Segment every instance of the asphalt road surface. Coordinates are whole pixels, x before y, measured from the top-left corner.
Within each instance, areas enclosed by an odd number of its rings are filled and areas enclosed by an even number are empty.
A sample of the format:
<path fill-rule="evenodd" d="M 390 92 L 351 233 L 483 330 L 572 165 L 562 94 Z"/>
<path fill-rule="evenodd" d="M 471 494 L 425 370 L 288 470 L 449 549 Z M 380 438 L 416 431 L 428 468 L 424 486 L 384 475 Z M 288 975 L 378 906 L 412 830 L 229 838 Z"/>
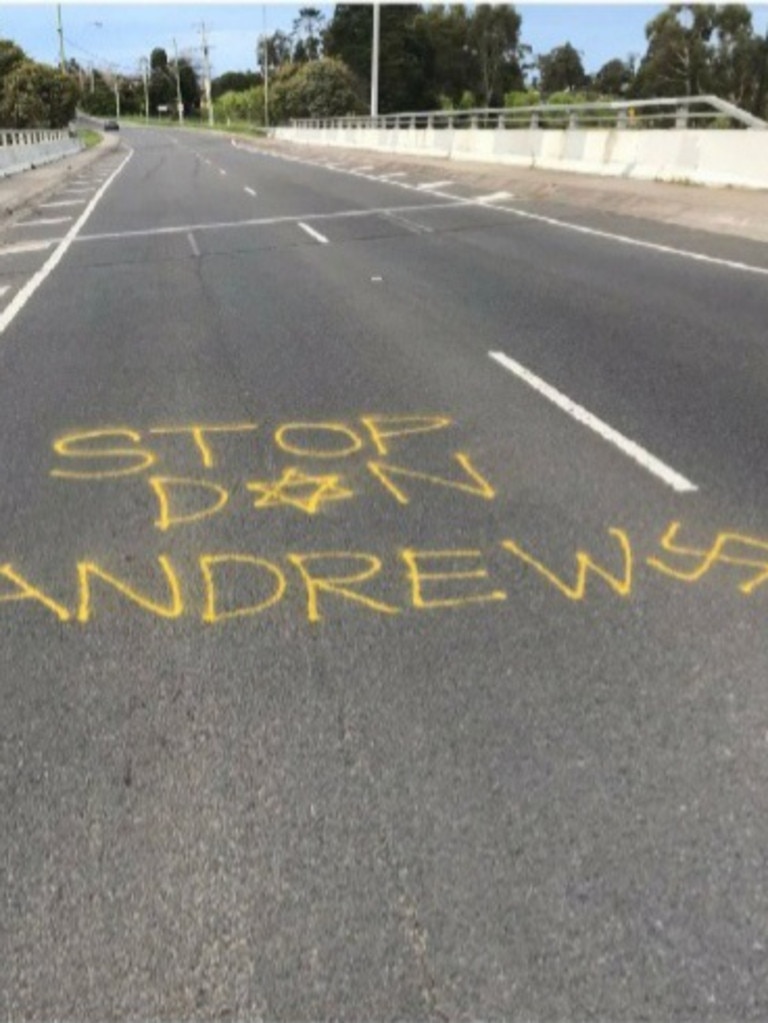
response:
<path fill-rule="evenodd" d="M 17 222 L 0 256 L 0 622 L 3 901 L 0 916 L 0 1013 L 5 1020 L 274 1019 L 765 1020 L 768 997 L 768 246 L 531 201 L 403 171 L 384 180 L 363 158 L 291 159 L 216 135 L 127 129 L 116 150 Z"/>

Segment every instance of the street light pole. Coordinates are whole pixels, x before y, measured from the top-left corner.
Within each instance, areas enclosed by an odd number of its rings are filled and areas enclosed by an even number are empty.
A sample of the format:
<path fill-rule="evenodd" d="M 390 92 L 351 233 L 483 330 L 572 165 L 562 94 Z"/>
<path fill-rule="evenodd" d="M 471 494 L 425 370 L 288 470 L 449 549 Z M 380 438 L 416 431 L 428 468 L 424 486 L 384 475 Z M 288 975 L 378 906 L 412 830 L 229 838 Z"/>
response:
<path fill-rule="evenodd" d="M 208 115 L 208 121 L 210 126 L 214 126 L 214 114 L 212 98 L 211 77 L 211 73 L 209 55 L 209 49 L 205 24 L 203 21 L 201 25 L 203 58 L 204 62 L 204 90 Z"/>
<path fill-rule="evenodd" d="M 57 31 L 59 38 L 60 70 L 65 72 L 66 62 L 63 34 L 62 15 L 61 5 L 60 2 L 57 6 Z"/>
<path fill-rule="evenodd" d="M 266 5 L 262 5 L 263 37 L 263 68 L 264 90 L 264 125 L 266 129 L 269 125 L 269 87 L 268 64 L 269 55 L 266 19 Z"/>
<path fill-rule="evenodd" d="M 145 106 L 145 121 L 149 122 L 149 100 L 148 75 L 149 59 L 143 56 L 140 60 L 143 82 Z"/>
<path fill-rule="evenodd" d="M 371 117 L 378 117 L 379 97 L 379 67 L 380 45 L 380 4 L 374 1 L 373 8 L 373 30 L 372 53 L 371 78 Z"/>
<path fill-rule="evenodd" d="M 175 39 L 173 39 L 175 59 L 175 73 L 177 89 L 177 108 L 179 123 L 183 123 L 183 105 L 181 91 L 179 66 L 178 55 L 178 47 Z"/>

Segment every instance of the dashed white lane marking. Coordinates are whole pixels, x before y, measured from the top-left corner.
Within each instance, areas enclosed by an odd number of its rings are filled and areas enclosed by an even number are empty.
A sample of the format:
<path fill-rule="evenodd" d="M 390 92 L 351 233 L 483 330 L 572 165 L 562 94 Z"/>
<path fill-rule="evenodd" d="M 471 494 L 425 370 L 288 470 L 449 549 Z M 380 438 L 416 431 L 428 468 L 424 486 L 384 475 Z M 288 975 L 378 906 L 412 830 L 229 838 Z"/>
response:
<path fill-rule="evenodd" d="M 452 180 L 442 180 L 440 181 L 423 183 L 415 187 L 419 190 L 429 190 L 437 188 L 441 188 L 453 184 Z"/>
<path fill-rule="evenodd" d="M 31 220 L 20 221 L 10 226 L 16 228 L 36 227 L 43 226 L 49 226 L 68 222 L 72 220 L 72 216 L 62 216 L 64 217 L 43 218 Z"/>
<path fill-rule="evenodd" d="M 225 176 L 227 175 L 227 171 L 221 168 L 219 168 L 219 171 L 220 175 Z"/>
<path fill-rule="evenodd" d="M 58 208 L 69 207 L 83 204 L 87 201 L 83 198 L 81 199 L 76 199 L 57 201 L 40 204 L 39 208 L 42 209 Z"/>
<path fill-rule="evenodd" d="M 298 226 L 310 236 L 320 243 L 323 244 L 328 244 L 329 240 L 310 226 L 303 222 L 298 222 Z"/>
<path fill-rule="evenodd" d="M 23 285 L 0 315 L 0 335 L 4 332 L 40 286 L 61 261 L 103 195 L 131 158 L 134 152 L 131 148 L 125 158 L 95 194 L 85 209 L 71 226 L 64 237 L 38 271 Z"/>
<path fill-rule="evenodd" d="M 200 251 L 193 234 L 190 230 L 187 234 L 187 237 L 194 256 L 199 258 L 200 254 Z"/>
<path fill-rule="evenodd" d="M 477 201 L 480 202 L 488 203 L 501 201 L 507 199 L 514 198 L 513 194 L 505 191 L 500 191 L 486 195 L 477 197 Z"/>
<path fill-rule="evenodd" d="M 10 289 L 10 285 L 0 285 L 0 298 L 4 296 Z"/>
<path fill-rule="evenodd" d="M 244 190 L 245 192 L 254 197 L 255 197 L 257 193 L 256 192 L 255 190 L 245 185 Z"/>
<path fill-rule="evenodd" d="M 489 356 L 573 418 L 595 432 L 645 469 L 660 479 L 678 493 L 688 493 L 697 491 L 698 487 L 637 444 L 620 433 L 560 392 L 517 362 L 500 352 L 489 352 Z"/>
<path fill-rule="evenodd" d="M 0 256 L 11 255 L 30 252 L 42 251 L 57 243 L 60 239 L 48 239 L 46 240 L 40 240 L 29 242 L 24 242 L 0 246 Z"/>

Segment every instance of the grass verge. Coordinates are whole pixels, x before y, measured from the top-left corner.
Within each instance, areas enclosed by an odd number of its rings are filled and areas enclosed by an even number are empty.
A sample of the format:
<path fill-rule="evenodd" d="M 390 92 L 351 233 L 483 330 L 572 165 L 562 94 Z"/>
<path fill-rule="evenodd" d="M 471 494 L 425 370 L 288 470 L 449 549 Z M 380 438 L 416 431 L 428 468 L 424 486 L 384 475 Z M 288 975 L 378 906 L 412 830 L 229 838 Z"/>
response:
<path fill-rule="evenodd" d="M 103 137 L 99 132 L 86 128 L 78 129 L 78 136 L 82 141 L 86 149 L 92 148 L 100 143 Z"/>

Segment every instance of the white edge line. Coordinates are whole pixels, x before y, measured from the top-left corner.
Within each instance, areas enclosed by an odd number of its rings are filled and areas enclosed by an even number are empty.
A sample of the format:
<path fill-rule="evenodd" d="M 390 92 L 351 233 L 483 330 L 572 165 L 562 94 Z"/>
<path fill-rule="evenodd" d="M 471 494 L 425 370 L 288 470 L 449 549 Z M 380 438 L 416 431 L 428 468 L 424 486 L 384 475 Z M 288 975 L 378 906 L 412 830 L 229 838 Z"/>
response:
<path fill-rule="evenodd" d="M 470 206 L 492 209 L 498 212 L 577 232 L 663 253 L 740 271 L 768 276 L 768 268 L 725 259 L 627 236 L 604 231 L 515 208 L 495 206 L 475 197 L 459 197 L 439 190 L 437 185 L 430 187 L 413 185 L 405 182 L 393 181 L 386 178 L 371 176 L 370 180 L 412 191 L 418 191 L 451 200 L 457 205 Z M 268 153 L 275 158 L 310 166 L 319 166 L 312 161 L 276 153 Z M 348 170 L 339 169 L 336 173 L 353 173 Z"/>
<path fill-rule="evenodd" d="M 517 362 L 500 352 L 489 352 L 489 357 L 522 380 L 570 416 L 595 432 L 641 466 L 679 493 L 697 492 L 698 487 L 637 444 L 620 433 L 557 390 Z"/>
<path fill-rule="evenodd" d="M 297 226 L 304 230 L 309 235 L 321 244 L 328 244 L 330 240 L 305 223 L 299 221 Z"/>
<path fill-rule="evenodd" d="M 37 272 L 27 281 L 0 315 L 0 336 L 7 328 L 26 304 L 38 288 L 61 261 L 102 196 L 134 154 L 132 148 L 125 158 L 99 189 L 90 201 L 85 209 Z"/>

